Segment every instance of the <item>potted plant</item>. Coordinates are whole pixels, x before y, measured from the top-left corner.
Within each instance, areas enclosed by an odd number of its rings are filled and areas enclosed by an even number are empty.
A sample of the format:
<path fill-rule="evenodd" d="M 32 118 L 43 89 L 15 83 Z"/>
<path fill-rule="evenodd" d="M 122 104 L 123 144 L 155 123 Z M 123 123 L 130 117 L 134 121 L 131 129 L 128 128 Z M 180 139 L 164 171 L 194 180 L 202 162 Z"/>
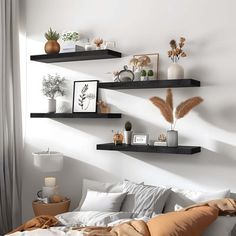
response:
<path fill-rule="evenodd" d="M 64 84 L 65 79 L 64 77 L 62 78 L 58 75 L 53 76 L 49 74 L 48 73 L 48 78 L 44 77 L 42 83 L 42 91 L 45 96 L 49 98 L 48 101 L 48 111 L 49 113 L 53 113 L 56 112 L 56 100 L 55 98 L 59 96 L 64 96 L 65 92 L 64 88 L 65 82 Z"/>
<path fill-rule="evenodd" d="M 77 49 L 82 50 L 83 48 L 75 44 L 79 41 L 80 37 L 80 34 L 78 32 L 74 31 L 67 31 L 62 33 L 61 38 L 63 42 L 63 52 L 75 52 Z"/>
<path fill-rule="evenodd" d="M 130 145 L 131 143 L 132 133 L 131 129 L 132 131 L 132 126 L 131 122 L 127 121 L 125 124 L 124 137 L 124 143 Z"/>
<path fill-rule="evenodd" d="M 200 97 L 192 97 L 181 103 L 176 107 L 176 109 L 173 108 L 173 98 L 172 91 L 171 89 L 167 89 L 166 100 L 163 99 L 159 97 L 154 97 L 150 98 L 150 100 L 154 105 L 160 109 L 161 113 L 167 122 L 171 124 L 171 129 L 167 131 L 167 146 L 172 147 L 177 147 L 178 145 L 178 131 L 175 130 L 176 124 L 178 120 L 184 117 L 195 107 L 200 104 L 204 100 Z"/>
<path fill-rule="evenodd" d="M 184 70 L 182 66 L 178 64 L 178 60 L 179 61 L 181 57 L 185 57 L 187 56 L 185 52 L 184 53 L 183 48 L 185 44 L 186 39 L 183 37 L 181 37 L 179 42 L 178 45 L 174 39 L 170 41 L 170 44 L 171 50 L 168 51 L 168 55 L 169 57 L 172 61 L 173 62 L 171 66 L 168 67 L 168 79 L 183 79 L 184 77 Z"/>
<path fill-rule="evenodd" d="M 140 80 L 143 81 L 147 80 L 147 73 L 144 69 L 143 71 L 142 69 L 141 74 Z"/>
<path fill-rule="evenodd" d="M 57 41 L 60 37 L 59 32 L 58 34 L 55 30 L 54 32 L 51 28 L 48 30 L 49 31 L 45 33 L 45 37 L 48 41 L 46 43 L 44 48 L 46 53 L 49 54 L 56 54 L 60 52 L 60 45 Z"/>
<path fill-rule="evenodd" d="M 101 49 L 101 45 L 103 44 L 103 39 L 101 38 L 95 38 L 94 41 L 95 46 L 96 44 L 96 49 L 99 50 Z"/>
<path fill-rule="evenodd" d="M 154 74 L 153 70 L 148 70 L 148 74 L 147 72 L 148 76 L 148 80 L 154 80 Z"/>

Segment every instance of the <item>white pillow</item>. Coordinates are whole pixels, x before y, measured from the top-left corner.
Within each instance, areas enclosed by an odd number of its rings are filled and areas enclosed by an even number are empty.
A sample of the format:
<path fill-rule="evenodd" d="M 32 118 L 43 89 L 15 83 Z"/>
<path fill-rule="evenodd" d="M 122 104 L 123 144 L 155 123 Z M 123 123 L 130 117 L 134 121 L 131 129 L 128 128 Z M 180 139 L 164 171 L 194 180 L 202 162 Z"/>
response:
<path fill-rule="evenodd" d="M 233 234 L 233 230 L 236 224 L 236 217 L 223 216 L 219 216 L 216 221 L 211 224 L 204 233 L 203 236 L 235 236 L 235 234 Z"/>
<path fill-rule="evenodd" d="M 140 217 L 144 216 L 147 217 L 151 217 L 156 214 L 162 213 L 163 208 L 167 198 L 170 192 L 170 189 L 164 187 L 160 187 L 145 185 L 136 184 L 129 181 L 124 181 L 124 191 L 128 193 L 128 194 L 125 199 L 123 205 L 121 209 L 124 212 L 132 212 L 136 213 L 134 217 Z"/>
<path fill-rule="evenodd" d="M 172 190 L 171 192 L 164 208 L 164 213 L 174 211 L 176 211 L 196 203 L 203 202 L 211 200 L 219 199 L 229 197 L 230 195 L 230 190 L 226 190 L 214 192 L 205 192 L 181 189 L 175 188 L 170 189 Z"/>
<path fill-rule="evenodd" d="M 111 212 L 119 212 L 121 208 L 121 205 L 125 198 L 127 194 L 126 192 L 124 193 L 114 193 L 100 192 L 89 190 L 88 189 L 86 197 L 80 209 L 82 211 L 92 211 Z"/>
<path fill-rule="evenodd" d="M 79 210 L 83 203 L 85 199 L 87 192 L 88 189 L 101 192 L 112 192 L 119 193 L 123 191 L 123 184 L 122 182 L 116 183 L 105 183 L 91 180 L 85 179 L 83 180 L 82 195 L 82 196 L 78 207 L 75 209 L 76 211 Z"/>

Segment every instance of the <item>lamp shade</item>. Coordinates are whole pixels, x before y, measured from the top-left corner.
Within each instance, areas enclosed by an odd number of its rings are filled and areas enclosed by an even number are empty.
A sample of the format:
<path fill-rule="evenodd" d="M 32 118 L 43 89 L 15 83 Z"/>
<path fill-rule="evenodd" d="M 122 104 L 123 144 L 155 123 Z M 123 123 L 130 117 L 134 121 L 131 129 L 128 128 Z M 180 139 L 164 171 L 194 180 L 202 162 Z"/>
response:
<path fill-rule="evenodd" d="M 38 168 L 43 172 L 57 172 L 63 169 L 63 154 L 59 152 L 49 151 L 43 151 L 41 152 L 36 152 L 32 153 L 34 158 L 34 166 Z"/>

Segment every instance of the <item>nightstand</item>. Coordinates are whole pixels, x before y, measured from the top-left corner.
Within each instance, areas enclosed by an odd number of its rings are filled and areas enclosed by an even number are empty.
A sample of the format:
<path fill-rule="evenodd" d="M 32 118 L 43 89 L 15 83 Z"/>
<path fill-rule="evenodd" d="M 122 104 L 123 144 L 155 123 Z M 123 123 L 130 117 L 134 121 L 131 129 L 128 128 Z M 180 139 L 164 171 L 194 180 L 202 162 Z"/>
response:
<path fill-rule="evenodd" d="M 68 199 L 64 201 L 59 203 L 50 203 L 46 204 L 42 202 L 38 201 L 34 201 L 33 200 L 32 205 L 34 212 L 35 216 L 43 215 L 47 215 L 54 216 L 58 214 L 64 213 L 69 211 L 70 203 L 71 202 L 70 199 Z"/>

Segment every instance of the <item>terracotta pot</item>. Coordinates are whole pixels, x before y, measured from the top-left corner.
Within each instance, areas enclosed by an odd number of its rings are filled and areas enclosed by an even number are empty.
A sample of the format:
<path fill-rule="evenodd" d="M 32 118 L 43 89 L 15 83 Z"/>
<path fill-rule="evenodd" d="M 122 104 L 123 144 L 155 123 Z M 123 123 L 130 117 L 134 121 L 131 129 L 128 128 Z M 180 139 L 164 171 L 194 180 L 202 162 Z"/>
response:
<path fill-rule="evenodd" d="M 44 48 L 46 53 L 49 54 L 56 54 L 60 52 L 60 44 L 55 40 L 48 40 L 46 43 Z"/>

